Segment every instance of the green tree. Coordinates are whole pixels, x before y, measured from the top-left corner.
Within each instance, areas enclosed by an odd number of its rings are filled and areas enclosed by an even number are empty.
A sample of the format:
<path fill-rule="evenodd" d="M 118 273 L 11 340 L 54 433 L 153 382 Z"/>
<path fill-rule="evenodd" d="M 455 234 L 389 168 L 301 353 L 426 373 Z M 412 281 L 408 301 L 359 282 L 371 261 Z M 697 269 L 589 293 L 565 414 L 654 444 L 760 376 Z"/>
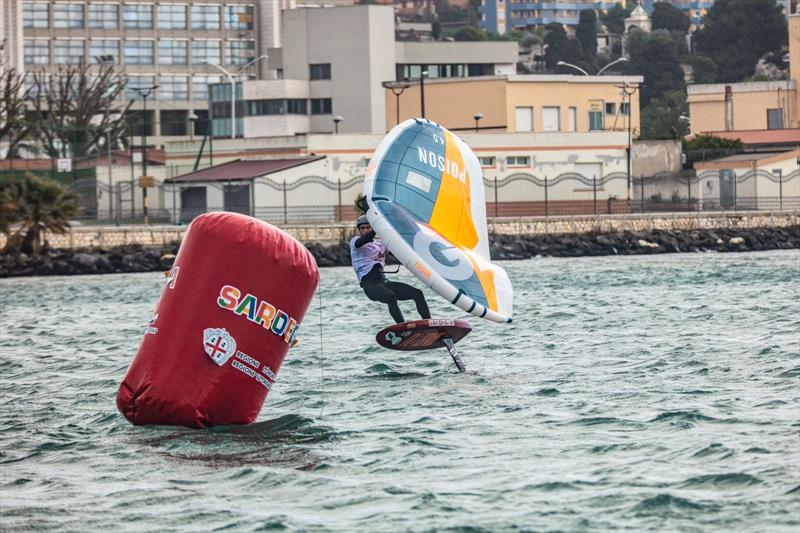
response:
<path fill-rule="evenodd" d="M 740 139 L 725 139 L 711 135 L 698 135 L 690 140 L 684 140 L 682 144 L 682 148 L 687 157 L 687 163 L 693 164 L 694 162 L 710 160 L 743 152 L 745 147 Z"/>
<path fill-rule="evenodd" d="M 651 16 L 652 30 L 662 29 L 679 32 L 683 35 L 688 32 L 691 22 L 688 16 L 681 10 L 666 2 L 657 2 L 653 4 L 653 10 Z"/>
<path fill-rule="evenodd" d="M 644 85 L 640 90 L 640 102 L 643 108 L 650 104 L 651 98 L 657 98 L 670 91 L 681 91 L 685 90 L 684 74 L 680 64 L 680 55 L 677 47 L 669 32 L 665 30 L 659 30 L 648 33 L 640 30 L 632 30 L 628 36 L 626 49 L 629 50 L 629 60 L 624 67 L 625 71 L 630 74 L 644 75 Z"/>
<path fill-rule="evenodd" d="M 467 26 L 460 29 L 453 34 L 454 41 L 486 41 L 488 38 L 485 30 L 471 26 Z"/>
<path fill-rule="evenodd" d="M 544 39 L 545 47 L 545 64 L 547 69 L 551 71 L 555 71 L 558 61 L 563 60 L 564 50 L 567 43 L 567 36 L 563 26 L 559 23 L 550 23 L 544 28 L 547 32 Z"/>
<path fill-rule="evenodd" d="M 600 20 L 605 26 L 608 32 L 613 33 L 623 34 L 625 29 L 625 19 L 629 17 L 635 5 L 635 3 L 628 2 L 624 8 L 621 4 L 616 4 L 600 15 Z"/>
<path fill-rule="evenodd" d="M 46 243 L 44 233 L 65 234 L 70 226 L 68 219 L 77 213 L 74 195 L 68 192 L 63 185 L 51 180 L 39 178 L 27 172 L 23 177 L 7 179 L 0 184 L 0 227 L 8 236 L 5 251 L 14 251 L 32 254 L 38 254 Z M 19 224 L 15 230 L 11 230 L 12 225 Z"/>
<path fill-rule="evenodd" d="M 584 59 L 585 54 L 580 42 L 575 38 L 569 38 L 562 48 L 562 54 L 560 60 L 579 67 L 590 73 L 594 66 L 588 64 Z M 564 66 L 556 66 L 556 72 L 564 74 L 577 74 L 572 68 Z"/>
<path fill-rule="evenodd" d="M 695 33 L 696 52 L 710 57 L 720 69 L 716 81 L 724 83 L 741 81 L 751 76 L 760 58 L 768 52 L 780 52 L 782 45 L 786 43 L 788 38 L 787 21 L 780 8 L 774 0 L 717 0 L 703 19 L 704 27 Z"/>
<path fill-rule="evenodd" d="M 580 42 L 583 53 L 583 59 L 589 65 L 595 65 L 597 60 L 597 16 L 593 8 L 580 11 L 579 20 L 576 30 L 576 39 Z"/>
<path fill-rule="evenodd" d="M 693 77 L 693 83 L 698 84 L 710 84 L 716 81 L 718 73 L 718 69 L 713 60 L 708 57 L 699 55 L 693 55 L 688 58 L 687 62 L 692 67 L 694 72 Z"/>
<path fill-rule="evenodd" d="M 687 115 L 688 109 L 686 94 L 682 91 L 672 91 L 663 94 L 658 98 L 654 98 L 647 107 L 643 109 L 641 120 L 641 133 L 640 138 L 646 140 L 664 140 L 671 139 L 678 140 L 689 133 L 688 122 L 680 117 Z"/>

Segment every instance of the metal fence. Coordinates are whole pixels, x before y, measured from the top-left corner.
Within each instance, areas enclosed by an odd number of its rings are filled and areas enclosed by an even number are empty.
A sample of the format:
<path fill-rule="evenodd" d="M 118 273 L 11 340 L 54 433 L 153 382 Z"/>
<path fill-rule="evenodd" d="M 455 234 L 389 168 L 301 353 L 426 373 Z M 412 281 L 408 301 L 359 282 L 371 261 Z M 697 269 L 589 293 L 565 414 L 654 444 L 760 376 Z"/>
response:
<path fill-rule="evenodd" d="M 800 169 L 796 168 L 789 173 L 767 172 L 760 169 L 705 171 L 694 174 L 666 174 L 628 179 L 627 174 L 619 172 L 600 177 L 568 173 L 552 177 L 517 172 L 502 179 L 484 179 L 487 213 L 490 218 L 527 216 L 536 217 L 639 213 L 796 210 L 800 208 Z M 357 215 L 355 200 L 361 189 L 363 176 L 334 181 L 320 176 L 307 176 L 291 181 L 263 177 L 250 181 L 179 184 L 163 184 L 148 190 L 148 218 L 151 223 L 186 223 L 196 216 L 208 211 L 223 210 L 245 213 L 275 224 L 300 223 L 327 223 L 353 220 Z M 64 183 L 79 198 L 80 218 L 89 223 L 124 223 L 141 222 L 144 218 L 142 190 L 131 181 L 119 182 L 110 187 L 89 177 Z M 216 204 L 210 198 L 220 199 Z"/>

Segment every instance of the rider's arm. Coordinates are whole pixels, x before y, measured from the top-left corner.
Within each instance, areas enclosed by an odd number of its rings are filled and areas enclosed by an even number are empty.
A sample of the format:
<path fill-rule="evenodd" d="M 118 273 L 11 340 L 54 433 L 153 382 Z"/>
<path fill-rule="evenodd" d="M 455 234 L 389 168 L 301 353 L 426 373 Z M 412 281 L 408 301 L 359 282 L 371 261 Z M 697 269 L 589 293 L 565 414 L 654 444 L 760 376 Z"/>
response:
<path fill-rule="evenodd" d="M 357 238 L 354 244 L 356 248 L 359 248 L 367 243 L 372 242 L 376 234 L 374 229 L 365 235 Z"/>

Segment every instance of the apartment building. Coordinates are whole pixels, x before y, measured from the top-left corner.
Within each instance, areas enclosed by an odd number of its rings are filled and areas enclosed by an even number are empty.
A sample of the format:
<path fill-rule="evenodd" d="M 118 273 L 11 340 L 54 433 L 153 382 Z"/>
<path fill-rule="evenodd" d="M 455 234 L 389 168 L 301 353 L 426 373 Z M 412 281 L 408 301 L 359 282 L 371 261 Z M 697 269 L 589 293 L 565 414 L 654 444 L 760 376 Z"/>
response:
<path fill-rule="evenodd" d="M 264 61 L 253 62 L 260 57 L 259 32 L 268 20 L 266 10 L 259 11 L 260 3 L 276 3 L 284 0 L 241 0 L 81 0 L 21 0 L 21 22 L 23 30 L 23 61 L 31 84 L 33 73 L 53 73 L 60 67 L 106 62 L 116 64 L 128 80 L 124 98 L 132 101 L 134 134 L 139 134 L 146 122 L 149 136 L 181 136 L 189 134 L 190 115 L 197 116 L 196 125 L 200 130 L 207 125 L 208 85 L 227 78 L 215 64 L 235 75 L 252 78 L 267 75 Z M 143 97 L 135 90 L 156 86 L 147 101 L 147 121 L 143 120 Z"/>
<path fill-rule="evenodd" d="M 543 1 L 521 0 L 482 0 L 480 10 L 482 28 L 495 33 L 503 34 L 512 30 L 521 30 L 542 27 L 550 23 L 559 23 L 571 27 L 577 26 L 581 10 L 589 9 L 604 11 L 618 4 L 623 4 L 623 0 L 553 0 Z M 639 0 L 639 4 L 648 13 L 652 13 L 654 3 L 660 1 L 669 3 L 685 12 L 689 17 L 694 27 L 699 27 L 702 19 L 715 0 Z M 779 4 L 783 6 L 788 14 L 789 0 L 779 0 Z"/>
<path fill-rule="evenodd" d="M 296 9 L 283 12 L 284 47 L 269 50 L 269 69 L 278 73 L 278 79 L 238 82 L 235 98 L 231 98 L 230 84 L 224 82 L 211 88 L 214 137 L 231 137 L 231 115 L 236 115 L 236 136 L 247 138 L 308 133 L 385 133 L 387 126 L 383 83 L 407 78 L 417 79 L 426 71 L 428 78 L 466 78 L 514 73 L 518 50 L 517 42 L 408 42 L 395 40 L 394 7 L 382 5 L 359 5 L 324 9 Z"/>
<path fill-rule="evenodd" d="M 3 0 L 0 4 L 0 77 L 7 69 L 13 69 L 19 72 L 24 71 L 22 37 L 22 0 Z"/>

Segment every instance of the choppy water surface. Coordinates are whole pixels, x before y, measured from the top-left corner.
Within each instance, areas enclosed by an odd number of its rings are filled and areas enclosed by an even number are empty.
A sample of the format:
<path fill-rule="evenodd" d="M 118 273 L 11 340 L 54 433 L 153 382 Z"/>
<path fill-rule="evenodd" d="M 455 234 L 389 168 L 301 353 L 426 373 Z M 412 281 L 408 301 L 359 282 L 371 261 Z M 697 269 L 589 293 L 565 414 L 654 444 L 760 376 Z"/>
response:
<path fill-rule="evenodd" d="M 516 289 L 515 322 L 508 326 L 472 321 L 475 330 L 459 345 L 469 373 L 458 375 L 445 351 L 398 353 L 376 347 L 373 333 L 391 320 L 383 306 L 365 299 L 348 268 L 323 269 L 321 317 L 316 299 L 303 326 L 301 347 L 291 350 L 257 424 L 200 431 L 171 427 L 132 427 L 115 411 L 115 391 L 140 341 L 163 282 L 161 273 L 3 280 L 0 343 L 0 529 L 7 530 L 294 530 L 386 531 L 409 530 L 740 530 L 799 531 L 800 509 L 800 255 L 795 251 L 745 254 L 697 254 L 615 258 L 547 259 L 505 263 Z M 435 317 L 461 313 L 430 297 Z"/>

